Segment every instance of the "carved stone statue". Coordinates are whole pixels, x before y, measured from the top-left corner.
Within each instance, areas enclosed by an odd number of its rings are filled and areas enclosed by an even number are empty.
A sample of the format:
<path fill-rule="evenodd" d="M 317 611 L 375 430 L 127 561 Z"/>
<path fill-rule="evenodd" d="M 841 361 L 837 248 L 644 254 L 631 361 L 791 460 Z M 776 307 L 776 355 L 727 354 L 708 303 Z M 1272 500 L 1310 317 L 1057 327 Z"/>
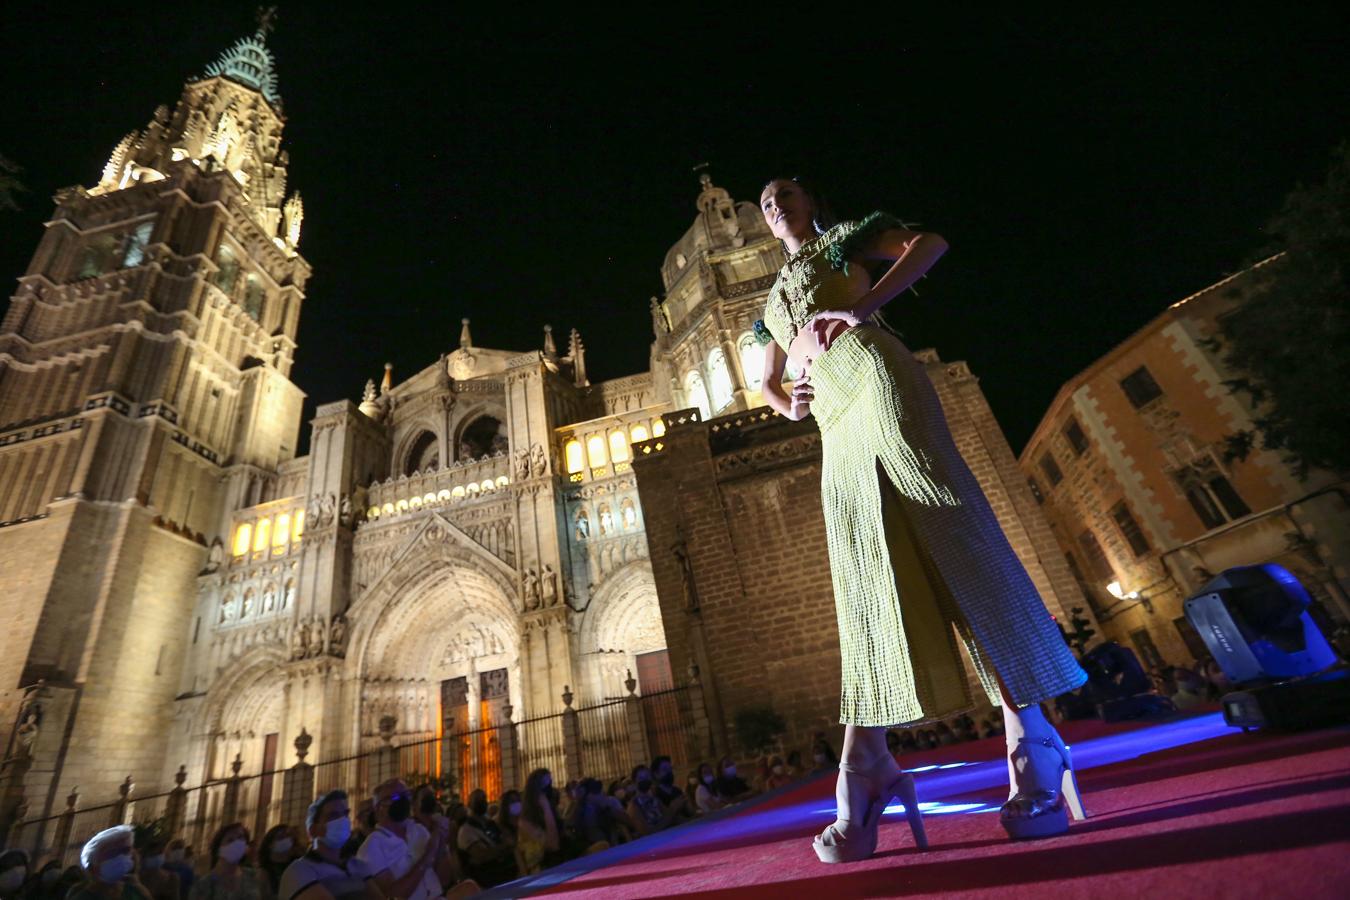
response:
<path fill-rule="evenodd" d="M 331 491 L 323 497 L 320 507 L 319 526 L 326 526 L 332 523 L 334 518 L 337 500 L 336 496 Z"/>
<path fill-rule="evenodd" d="M 535 443 L 531 449 L 531 456 L 532 472 L 535 477 L 541 477 L 547 473 L 547 459 L 543 446 Z"/>
<path fill-rule="evenodd" d="M 611 512 L 608 506 L 603 506 L 600 511 L 600 519 L 599 526 L 601 535 L 606 535 L 614 530 L 614 525 Z"/>
<path fill-rule="evenodd" d="M 340 614 L 333 619 L 329 634 L 329 651 L 332 656 L 340 658 L 345 657 L 345 646 L 347 635 L 347 624 L 344 616 Z"/>
<path fill-rule="evenodd" d="M 671 546 L 671 551 L 681 566 L 682 587 L 686 610 L 699 610 L 699 600 L 692 566 L 686 542 L 682 532 L 677 530 L 677 541 Z"/>
<path fill-rule="evenodd" d="M 549 564 L 545 564 L 543 568 L 542 579 L 542 603 L 544 607 L 551 607 L 557 604 L 558 599 L 557 580 L 556 573 Z"/>
<path fill-rule="evenodd" d="M 540 586 L 539 577 L 535 570 L 531 568 L 524 574 L 525 610 L 535 610 L 539 608 L 540 602 Z"/>
<path fill-rule="evenodd" d="M 224 563 L 225 555 L 222 541 L 218 537 L 213 540 L 208 553 L 208 558 L 204 573 L 213 573 L 219 570 Z"/>
<path fill-rule="evenodd" d="M 521 481 L 528 479 L 530 475 L 531 464 L 529 452 L 523 449 L 515 453 L 515 472 L 516 480 Z"/>
<path fill-rule="evenodd" d="M 22 722 L 16 730 L 16 734 L 21 748 L 21 756 L 31 759 L 34 755 L 34 746 L 40 734 L 40 708 L 34 703 L 28 710 Z"/>
<path fill-rule="evenodd" d="M 340 521 L 343 526 L 350 528 L 354 520 L 354 513 L 350 495 L 343 495 L 341 499 L 340 508 Z"/>
<path fill-rule="evenodd" d="M 314 657 L 322 655 L 324 651 L 325 637 L 326 630 L 324 621 L 321 616 L 315 615 L 311 621 L 309 627 L 309 642 L 308 655 Z"/>
<path fill-rule="evenodd" d="M 590 535 L 590 530 L 589 519 L 584 510 L 579 512 L 576 518 L 576 535 L 577 539 L 582 540 L 588 539 Z"/>
<path fill-rule="evenodd" d="M 296 660 L 305 658 L 308 651 L 308 631 L 305 621 L 296 621 L 291 634 L 291 659 Z"/>

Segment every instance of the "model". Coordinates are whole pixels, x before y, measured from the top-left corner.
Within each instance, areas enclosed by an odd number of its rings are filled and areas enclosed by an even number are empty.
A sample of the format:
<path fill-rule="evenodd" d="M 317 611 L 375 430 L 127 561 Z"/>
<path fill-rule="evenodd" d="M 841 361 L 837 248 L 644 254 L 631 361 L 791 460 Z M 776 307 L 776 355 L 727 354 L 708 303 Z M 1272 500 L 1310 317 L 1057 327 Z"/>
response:
<path fill-rule="evenodd" d="M 1000 820 L 1013 838 L 1058 834 L 1068 827 L 1066 804 L 1082 818 L 1068 749 L 1040 711 L 1039 702 L 1077 688 L 1086 680 L 950 436 L 935 389 L 918 361 L 876 313 L 923 275 L 948 248 L 939 235 L 911 230 L 885 213 L 832 226 L 817 194 L 797 179 L 773 179 L 761 192 L 761 213 L 787 254 L 756 330 L 766 345 L 763 393 L 768 405 L 794 421 L 813 414 L 822 437 L 822 498 L 842 657 L 841 722 L 847 726 L 837 786 L 838 819 L 813 841 L 822 862 L 850 861 L 872 855 L 882 812 L 892 797 L 901 797 L 919 848 L 926 845 L 911 778 L 885 749 L 885 727 L 944 717 L 973 705 L 956 639 L 959 633 L 991 699 L 1003 707 L 1009 753 L 1010 796 Z M 782 380 L 789 361 L 803 373 L 785 390 Z M 875 282 L 868 266 L 880 267 Z"/>

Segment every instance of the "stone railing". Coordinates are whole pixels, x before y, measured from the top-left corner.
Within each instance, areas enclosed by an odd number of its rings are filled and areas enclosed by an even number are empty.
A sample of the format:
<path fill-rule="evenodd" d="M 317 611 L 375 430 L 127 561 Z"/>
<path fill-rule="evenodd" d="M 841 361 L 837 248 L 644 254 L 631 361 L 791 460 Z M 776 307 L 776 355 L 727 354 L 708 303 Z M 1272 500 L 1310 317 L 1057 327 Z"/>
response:
<path fill-rule="evenodd" d="M 370 521 L 398 516 L 430 506 L 473 501 L 507 487 L 512 479 L 510 460 L 503 452 L 493 456 L 461 463 L 445 468 L 426 471 L 371 484 L 368 489 L 366 519 Z"/>

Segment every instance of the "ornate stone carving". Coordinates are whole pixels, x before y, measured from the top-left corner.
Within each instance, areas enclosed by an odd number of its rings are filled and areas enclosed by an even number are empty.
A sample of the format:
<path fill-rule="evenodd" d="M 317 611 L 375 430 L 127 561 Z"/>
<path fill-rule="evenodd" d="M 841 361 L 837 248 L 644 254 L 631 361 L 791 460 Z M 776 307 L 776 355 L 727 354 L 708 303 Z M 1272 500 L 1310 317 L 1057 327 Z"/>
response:
<path fill-rule="evenodd" d="M 558 591 L 557 574 L 549 564 L 545 564 L 541 578 L 541 598 L 543 606 L 548 607 L 556 605 L 559 598 Z"/>
<path fill-rule="evenodd" d="M 523 449 L 516 451 L 514 458 L 514 474 L 517 481 L 524 481 L 530 477 L 531 463 L 530 451 Z"/>
<path fill-rule="evenodd" d="M 291 660 L 297 660 L 305 658 L 308 654 L 309 638 L 307 624 L 302 620 L 298 620 L 293 627 L 290 640 Z"/>
<path fill-rule="evenodd" d="M 329 654 L 338 658 L 345 658 L 345 647 L 347 635 L 347 624 L 344 616 L 340 614 L 333 618 L 329 634 Z"/>
<path fill-rule="evenodd" d="M 532 474 L 536 477 L 541 477 L 545 475 L 548 467 L 546 454 L 542 445 L 536 443 L 531 448 L 531 468 Z"/>
<path fill-rule="evenodd" d="M 223 564 L 225 559 L 224 545 L 218 536 L 212 542 L 209 549 L 206 567 L 202 570 L 202 574 L 209 574 L 217 572 Z"/>
<path fill-rule="evenodd" d="M 540 583 L 538 573 L 532 567 L 523 574 L 524 610 L 529 611 L 539 609 L 541 600 L 540 591 Z"/>
<path fill-rule="evenodd" d="M 323 617 L 316 615 L 310 621 L 308 629 L 309 633 L 309 644 L 307 655 L 311 657 L 315 657 L 323 655 L 325 647 L 326 627 Z"/>

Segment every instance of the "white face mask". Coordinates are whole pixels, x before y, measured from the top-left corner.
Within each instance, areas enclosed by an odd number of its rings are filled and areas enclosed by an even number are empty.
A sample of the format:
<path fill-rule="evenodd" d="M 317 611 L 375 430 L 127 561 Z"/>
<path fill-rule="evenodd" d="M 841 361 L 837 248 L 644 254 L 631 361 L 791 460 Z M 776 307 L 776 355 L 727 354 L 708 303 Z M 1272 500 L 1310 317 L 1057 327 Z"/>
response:
<path fill-rule="evenodd" d="M 521 802 L 514 802 L 509 805 L 509 814 L 513 816 L 519 816 L 521 811 Z"/>
<path fill-rule="evenodd" d="M 288 858 L 294 842 L 289 838 L 282 838 L 274 841 L 271 846 L 270 851 L 271 858 L 276 861 L 281 861 Z"/>
<path fill-rule="evenodd" d="M 825 763 L 827 758 L 825 754 L 821 753 L 817 753 L 813 755 L 815 760 L 819 765 Z"/>
<path fill-rule="evenodd" d="M 227 844 L 223 845 L 220 849 L 219 854 L 219 858 L 232 865 L 238 864 L 244 856 L 247 850 L 247 842 L 241 839 L 237 839 Z"/>
<path fill-rule="evenodd" d="M 22 866 L 15 866 L 0 873 L 0 894 L 10 895 L 17 892 L 26 879 L 26 869 Z"/>
<path fill-rule="evenodd" d="M 333 850 L 339 849 L 345 845 L 350 837 L 352 828 L 350 819 L 346 816 L 329 821 L 326 825 L 324 836 L 320 839 L 321 843 Z"/>
<path fill-rule="evenodd" d="M 773 773 L 779 775 L 783 774 L 784 770 L 784 766 L 780 764 L 772 767 Z"/>
<path fill-rule="evenodd" d="M 151 869 L 157 869 L 161 868 L 164 862 L 164 854 L 155 854 L 143 858 L 142 864 L 144 868 Z"/>
<path fill-rule="evenodd" d="M 106 860 L 98 866 L 98 879 L 106 884 L 113 884 L 119 882 L 132 872 L 134 865 L 131 855 L 127 853 L 123 853 Z"/>
<path fill-rule="evenodd" d="M 714 776 L 710 775 L 704 775 L 702 778 L 703 783 L 710 785 L 715 781 Z"/>
<path fill-rule="evenodd" d="M 733 765 L 725 768 L 725 775 L 729 778 L 734 778 L 736 775 L 736 767 Z"/>

